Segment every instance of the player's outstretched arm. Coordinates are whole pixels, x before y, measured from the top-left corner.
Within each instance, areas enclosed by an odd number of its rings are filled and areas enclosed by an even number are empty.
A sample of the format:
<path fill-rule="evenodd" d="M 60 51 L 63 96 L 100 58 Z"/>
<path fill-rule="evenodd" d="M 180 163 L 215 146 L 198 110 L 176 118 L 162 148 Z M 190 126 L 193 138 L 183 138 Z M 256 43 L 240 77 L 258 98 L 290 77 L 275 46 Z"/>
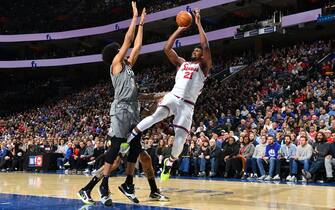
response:
<path fill-rule="evenodd" d="M 124 58 L 133 41 L 135 36 L 135 31 L 138 14 L 138 12 L 135 1 L 132 1 L 133 17 L 131 23 L 125 36 L 124 41 L 120 49 L 118 54 L 114 57 L 112 66 L 119 65 L 121 65 L 120 64 Z M 117 72 L 112 72 L 115 73 L 119 73 Z M 121 67 L 120 70 L 121 72 Z"/>
<path fill-rule="evenodd" d="M 144 21 L 146 14 L 146 9 L 144 8 L 141 15 L 140 23 L 138 29 L 138 30 L 134 44 L 134 46 L 132 50 L 128 59 L 128 62 L 133 66 L 135 64 L 140 52 L 141 46 L 142 46 L 143 34 Z"/>
<path fill-rule="evenodd" d="M 195 9 L 193 12 L 195 18 L 195 22 L 198 28 L 199 33 L 200 37 L 200 44 L 203 50 L 203 53 L 204 61 L 208 70 L 212 68 L 212 60 L 211 53 L 208 40 L 205 32 L 202 26 L 201 22 L 200 11 L 199 9 Z"/>
<path fill-rule="evenodd" d="M 187 29 L 187 27 L 178 27 L 178 28 L 169 38 L 164 47 L 164 51 L 166 55 L 172 64 L 173 64 L 178 67 L 185 61 L 183 58 L 179 57 L 177 53 L 172 49 L 173 45 L 175 42 L 180 33 Z"/>

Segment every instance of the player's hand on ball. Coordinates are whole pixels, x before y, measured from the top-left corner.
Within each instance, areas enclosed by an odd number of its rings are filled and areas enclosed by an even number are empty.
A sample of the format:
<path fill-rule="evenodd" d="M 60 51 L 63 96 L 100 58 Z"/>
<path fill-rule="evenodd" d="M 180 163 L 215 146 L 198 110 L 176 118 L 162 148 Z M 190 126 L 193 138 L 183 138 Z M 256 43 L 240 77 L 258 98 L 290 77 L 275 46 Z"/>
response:
<path fill-rule="evenodd" d="M 140 21 L 140 25 L 143 25 L 144 24 L 144 20 L 146 15 L 146 8 L 143 8 Z"/>
<path fill-rule="evenodd" d="M 136 4 L 136 1 L 132 1 L 133 17 L 134 15 L 134 17 L 138 17 L 138 12 Z"/>
<path fill-rule="evenodd" d="M 178 27 L 178 31 L 179 30 L 182 32 L 187 30 L 190 26 L 186 26 L 188 27 Z"/>
<path fill-rule="evenodd" d="M 195 22 L 197 25 L 201 23 L 200 20 L 200 9 L 196 8 L 193 12 L 193 14 L 195 18 Z"/>

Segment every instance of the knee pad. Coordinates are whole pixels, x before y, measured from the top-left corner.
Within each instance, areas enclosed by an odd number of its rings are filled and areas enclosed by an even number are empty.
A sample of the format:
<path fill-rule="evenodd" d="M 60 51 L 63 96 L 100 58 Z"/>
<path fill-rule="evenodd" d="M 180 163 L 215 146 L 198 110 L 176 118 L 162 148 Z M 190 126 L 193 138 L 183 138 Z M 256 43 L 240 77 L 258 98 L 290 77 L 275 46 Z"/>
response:
<path fill-rule="evenodd" d="M 107 142 L 110 141 L 111 143 L 111 145 L 105 155 L 105 162 L 110 163 L 108 164 L 113 164 L 114 161 L 118 155 L 120 148 L 121 143 L 125 141 L 126 140 L 122 138 L 112 137 L 110 139 L 110 136 L 108 140 L 107 138 Z"/>
<path fill-rule="evenodd" d="M 139 155 L 140 154 L 142 150 L 142 146 L 139 140 L 134 140 L 136 141 L 131 141 L 130 144 L 129 155 L 128 153 L 127 161 L 131 163 L 136 163 Z"/>

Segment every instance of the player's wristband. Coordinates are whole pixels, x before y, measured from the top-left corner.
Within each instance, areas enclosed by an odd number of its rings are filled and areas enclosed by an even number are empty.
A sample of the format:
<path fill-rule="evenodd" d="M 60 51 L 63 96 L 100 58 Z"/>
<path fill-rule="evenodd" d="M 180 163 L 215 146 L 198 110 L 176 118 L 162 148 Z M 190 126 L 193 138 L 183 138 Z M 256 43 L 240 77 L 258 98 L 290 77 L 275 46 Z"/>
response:
<path fill-rule="evenodd" d="M 140 22 L 139 26 L 144 26 L 144 23 L 141 24 Z"/>

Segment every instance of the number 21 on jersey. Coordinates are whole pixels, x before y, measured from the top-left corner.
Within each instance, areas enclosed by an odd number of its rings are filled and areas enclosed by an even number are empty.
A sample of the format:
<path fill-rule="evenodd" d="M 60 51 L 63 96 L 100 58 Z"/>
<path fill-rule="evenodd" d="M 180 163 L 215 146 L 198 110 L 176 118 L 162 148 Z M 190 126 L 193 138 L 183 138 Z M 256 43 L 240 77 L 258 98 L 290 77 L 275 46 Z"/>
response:
<path fill-rule="evenodd" d="M 192 79 L 193 73 L 195 72 L 191 71 L 185 71 L 184 75 L 184 79 Z"/>

